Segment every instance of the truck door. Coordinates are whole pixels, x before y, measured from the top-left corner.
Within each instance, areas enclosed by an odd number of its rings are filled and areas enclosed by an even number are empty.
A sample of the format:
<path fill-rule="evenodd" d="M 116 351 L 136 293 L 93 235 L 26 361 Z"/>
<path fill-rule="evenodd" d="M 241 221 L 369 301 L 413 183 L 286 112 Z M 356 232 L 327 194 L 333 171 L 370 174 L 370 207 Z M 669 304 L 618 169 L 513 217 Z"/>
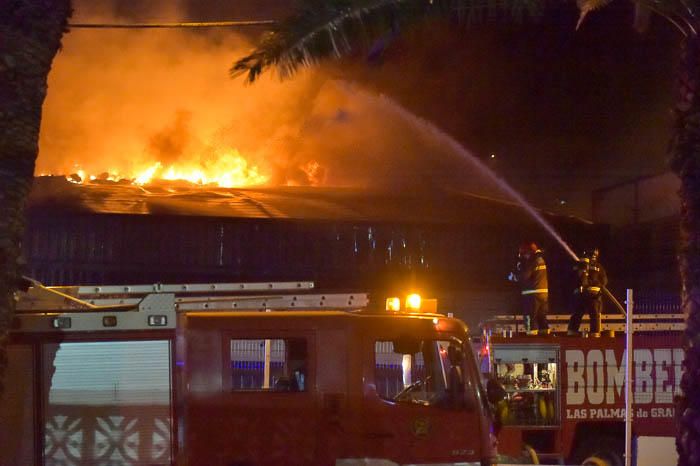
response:
<path fill-rule="evenodd" d="M 468 383 L 469 368 L 463 358 L 459 366 L 454 365 L 449 356 L 455 347 L 462 349 L 462 342 L 446 339 L 418 339 L 411 341 L 389 340 L 374 340 L 374 384 L 369 385 L 365 395 L 368 424 L 364 427 L 366 442 L 371 449 L 370 454 L 400 462 L 413 462 L 440 463 L 468 461 L 477 461 L 481 459 L 481 412 L 477 405 L 473 385 Z M 450 394 L 454 383 L 460 384 L 460 399 L 453 399 Z M 463 377 L 460 383 L 455 377 L 461 372 Z"/>
<path fill-rule="evenodd" d="M 189 408 L 188 427 L 191 437 L 191 459 L 199 461 L 209 457 L 207 464 L 226 465 L 306 465 L 314 463 L 316 451 L 317 421 L 316 398 L 314 388 L 315 374 L 314 334 L 306 331 L 246 331 L 226 333 L 223 342 L 224 350 L 222 392 L 214 397 L 193 399 Z"/>

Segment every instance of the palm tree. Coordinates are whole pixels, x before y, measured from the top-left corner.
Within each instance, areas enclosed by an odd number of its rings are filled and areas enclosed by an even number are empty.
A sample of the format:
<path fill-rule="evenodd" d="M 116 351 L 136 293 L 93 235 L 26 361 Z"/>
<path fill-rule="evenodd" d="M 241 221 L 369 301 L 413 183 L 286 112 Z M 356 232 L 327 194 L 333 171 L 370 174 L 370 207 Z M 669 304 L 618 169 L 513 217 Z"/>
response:
<path fill-rule="evenodd" d="M 523 16 L 538 17 L 547 5 L 547 0 L 302 0 L 295 14 L 274 27 L 251 54 L 238 60 L 231 69 L 232 75 L 246 74 L 248 81 L 253 82 L 267 68 L 276 68 L 282 78 L 290 76 L 301 67 L 311 65 L 326 57 L 339 57 L 361 47 L 383 47 L 385 41 L 403 24 L 432 15 L 455 17 L 468 24 L 487 17 L 516 18 Z M 681 180 L 681 234 L 680 267 L 684 311 L 686 315 L 685 356 L 681 386 L 683 393 L 677 403 L 679 430 L 676 444 L 679 454 L 679 466 L 700 465 L 700 94 L 700 16 L 700 2 L 696 0 L 632 0 L 636 6 L 637 19 L 643 22 L 650 12 L 656 13 L 672 24 L 684 38 L 681 53 L 678 98 L 675 109 L 675 127 L 670 147 L 671 167 Z M 580 13 L 579 25 L 590 12 L 609 5 L 614 0 L 576 0 Z"/>
<path fill-rule="evenodd" d="M 14 296 L 21 279 L 20 246 L 24 228 L 24 203 L 32 183 L 36 158 L 38 154 L 38 144 L 42 107 L 47 89 L 47 77 L 72 10 L 70 0 L 0 0 L 0 394 L 2 394 L 3 376 L 7 363 L 6 347 L 15 304 Z"/>

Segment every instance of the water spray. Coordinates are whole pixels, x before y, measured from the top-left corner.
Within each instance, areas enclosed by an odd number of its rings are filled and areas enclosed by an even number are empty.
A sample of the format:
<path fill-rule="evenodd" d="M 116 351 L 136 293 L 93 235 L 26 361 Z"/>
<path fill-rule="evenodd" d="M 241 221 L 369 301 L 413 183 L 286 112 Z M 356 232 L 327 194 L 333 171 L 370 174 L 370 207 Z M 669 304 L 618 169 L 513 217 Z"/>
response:
<path fill-rule="evenodd" d="M 389 97 L 382 95 L 376 96 L 348 83 L 339 82 L 341 90 L 347 93 L 352 92 L 374 102 L 383 108 L 397 115 L 418 129 L 426 131 L 437 140 L 443 143 L 471 164 L 528 212 L 562 247 L 576 262 L 580 259 L 571 248 L 556 231 L 542 216 L 538 211 L 525 200 L 523 196 L 519 193 L 485 164 L 451 136 L 440 129 L 430 122 L 411 113 Z"/>
<path fill-rule="evenodd" d="M 361 89 L 349 83 L 341 81 L 335 81 L 339 88 L 347 94 L 353 93 L 358 94 L 375 103 L 382 108 L 395 114 L 418 129 L 426 131 L 437 140 L 445 144 L 464 159 L 469 162 L 520 205 L 524 209 L 555 239 L 575 262 L 579 263 L 580 259 L 577 255 L 558 233 L 550 223 L 545 220 L 541 213 L 526 201 L 524 197 L 478 158 L 466 149 L 462 144 L 430 122 L 412 113 L 387 96 L 381 95 L 377 96 Z M 607 288 L 602 287 L 602 291 L 622 314 L 626 316 L 626 310 Z"/>

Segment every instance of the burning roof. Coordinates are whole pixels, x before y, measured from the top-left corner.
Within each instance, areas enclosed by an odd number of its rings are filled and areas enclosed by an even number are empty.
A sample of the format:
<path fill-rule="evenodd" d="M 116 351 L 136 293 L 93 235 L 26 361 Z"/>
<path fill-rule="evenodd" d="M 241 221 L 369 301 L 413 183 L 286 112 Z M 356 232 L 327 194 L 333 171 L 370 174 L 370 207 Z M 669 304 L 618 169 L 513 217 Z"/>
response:
<path fill-rule="evenodd" d="M 464 224 L 506 224 L 533 223 L 527 214 L 517 205 L 465 193 L 434 189 L 397 192 L 348 188 L 302 187 L 226 188 L 203 186 L 182 182 L 156 182 L 146 186 L 106 181 L 87 184 L 71 183 L 63 177 L 36 177 L 28 202 L 28 209 L 66 213 L 183 216 L 206 216 L 213 217 L 337 221 Z"/>

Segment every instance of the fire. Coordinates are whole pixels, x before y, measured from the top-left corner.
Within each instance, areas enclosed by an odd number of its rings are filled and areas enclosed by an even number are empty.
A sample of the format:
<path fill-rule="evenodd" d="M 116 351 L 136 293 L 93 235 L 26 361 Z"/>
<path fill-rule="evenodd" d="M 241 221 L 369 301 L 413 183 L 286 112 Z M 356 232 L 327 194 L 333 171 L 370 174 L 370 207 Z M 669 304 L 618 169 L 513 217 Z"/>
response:
<path fill-rule="evenodd" d="M 324 173 L 323 167 L 315 160 L 311 160 L 305 164 L 300 167 L 302 171 L 306 174 L 309 184 L 316 186 L 322 184 Z"/>
<path fill-rule="evenodd" d="M 144 164 L 130 173 L 124 173 L 118 170 L 110 170 L 99 175 L 88 174 L 82 169 L 78 168 L 74 174 L 67 177 L 70 182 L 83 183 L 96 180 L 125 181 L 138 185 L 147 185 L 157 180 L 186 181 L 198 185 L 215 185 L 226 188 L 252 186 L 265 184 L 269 181 L 270 177 L 262 172 L 257 166 L 249 164 L 247 160 L 235 149 L 226 149 L 228 150 L 217 151 L 211 158 L 204 160 L 179 161 L 175 163 L 166 165 L 159 161 L 148 164 Z"/>
<path fill-rule="evenodd" d="M 134 183 L 140 185 L 148 184 L 152 179 L 157 170 L 161 169 L 161 163 L 156 161 L 156 164 L 137 175 L 134 179 Z"/>

